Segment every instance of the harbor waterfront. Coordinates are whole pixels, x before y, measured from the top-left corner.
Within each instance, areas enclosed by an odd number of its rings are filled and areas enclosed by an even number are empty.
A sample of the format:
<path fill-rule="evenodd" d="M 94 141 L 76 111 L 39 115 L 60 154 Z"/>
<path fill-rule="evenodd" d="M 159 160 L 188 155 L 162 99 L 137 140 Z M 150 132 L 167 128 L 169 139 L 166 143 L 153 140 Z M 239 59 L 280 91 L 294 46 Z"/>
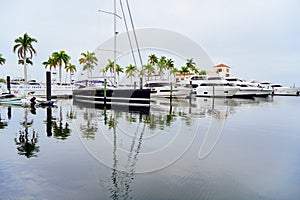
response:
<path fill-rule="evenodd" d="M 113 106 L 106 108 L 102 106 L 97 107 L 77 102 L 73 103 L 73 99 L 58 99 L 56 107 L 36 108 L 4 105 L 0 105 L 0 182 L 0 199 L 171 199 L 298 199 L 300 195 L 300 145 L 300 127 L 298 122 L 300 115 L 300 97 L 275 96 L 274 97 L 249 99 L 207 98 L 199 97 L 188 99 L 173 99 L 171 105 L 168 99 L 152 100 L 149 107 L 142 109 Z"/>

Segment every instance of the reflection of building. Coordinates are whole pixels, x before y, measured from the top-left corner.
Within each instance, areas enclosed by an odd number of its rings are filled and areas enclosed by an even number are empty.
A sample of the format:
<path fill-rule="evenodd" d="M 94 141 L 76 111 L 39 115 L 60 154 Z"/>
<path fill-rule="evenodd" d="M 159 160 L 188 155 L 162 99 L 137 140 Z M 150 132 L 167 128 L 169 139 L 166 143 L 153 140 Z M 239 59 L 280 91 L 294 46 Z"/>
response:
<path fill-rule="evenodd" d="M 229 77 L 230 75 L 230 68 L 232 68 L 224 64 L 220 64 L 215 66 L 214 67 L 214 71 L 218 76 L 225 77 Z"/>

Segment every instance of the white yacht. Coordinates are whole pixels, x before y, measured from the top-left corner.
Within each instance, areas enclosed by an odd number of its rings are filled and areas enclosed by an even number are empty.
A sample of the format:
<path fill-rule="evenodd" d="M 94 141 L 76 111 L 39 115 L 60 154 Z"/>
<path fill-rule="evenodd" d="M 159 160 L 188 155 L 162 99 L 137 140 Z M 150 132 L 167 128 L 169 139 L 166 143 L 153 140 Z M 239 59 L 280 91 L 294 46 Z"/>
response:
<path fill-rule="evenodd" d="M 298 96 L 300 93 L 299 88 L 295 87 L 292 87 L 284 86 L 280 84 L 273 84 L 270 82 L 262 82 L 258 84 L 260 87 L 267 88 L 271 88 L 273 91 L 273 95 L 290 96 Z"/>
<path fill-rule="evenodd" d="M 299 92 L 299 88 L 295 87 L 292 87 L 284 86 L 280 84 L 271 84 L 270 86 L 272 87 L 274 91 L 273 94 L 276 95 L 293 96 L 298 96 L 300 94 Z"/>
<path fill-rule="evenodd" d="M 196 96 L 207 97 L 233 97 L 239 89 L 239 87 L 234 86 L 230 85 L 228 81 L 221 77 L 208 77 L 206 81 L 201 81 L 198 85 L 194 86 L 193 84 L 193 91 L 196 91 Z"/>
<path fill-rule="evenodd" d="M 41 83 L 35 82 L 30 82 L 27 84 L 25 84 L 21 82 L 11 82 L 11 93 L 18 97 L 23 97 L 29 95 L 33 95 L 39 97 L 46 97 L 46 85 Z M 51 84 L 51 96 L 55 98 L 64 97 L 70 97 L 72 96 L 72 92 L 76 87 L 76 86 L 69 84 L 60 84 L 62 85 L 56 84 Z"/>
<path fill-rule="evenodd" d="M 247 82 L 240 78 L 232 77 L 230 77 L 224 78 L 235 86 L 240 87 L 236 94 L 235 93 L 234 97 L 243 98 L 263 97 L 266 97 L 272 94 L 273 90 L 272 88 L 264 88 L 258 87 L 254 85 L 249 82 Z"/>
<path fill-rule="evenodd" d="M 171 86 L 169 82 L 167 81 L 148 81 L 144 86 L 145 89 L 150 89 L 150 97 L 153 98 L 158 97 L 169 98 L 171 94 Z M 183 85 L 176 84 L 172 85 L 172 98 L 185 98 L 189 96 L 191 92 L 189 85 Z"/>

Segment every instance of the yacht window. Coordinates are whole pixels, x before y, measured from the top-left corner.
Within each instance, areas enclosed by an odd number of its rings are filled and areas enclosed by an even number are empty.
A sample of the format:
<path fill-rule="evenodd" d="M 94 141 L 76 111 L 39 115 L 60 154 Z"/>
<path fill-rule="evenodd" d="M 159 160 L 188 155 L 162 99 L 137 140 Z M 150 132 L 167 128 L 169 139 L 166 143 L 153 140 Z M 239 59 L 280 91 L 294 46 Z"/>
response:
<path fill-rule="evenodd" d="M 205 77 L 201 76 L 195 76 L 190 79 L 192 80 L 206 80 Z"/>
<path fill-rule="evenodd" d="M 222 78 L 220 77 L 209 77 L 208 80 L 222 80 Z"/>
<path fill-rule="evenodd" d="M 272 87 L 283 87 L 280 85 L 272 85 Z"/>

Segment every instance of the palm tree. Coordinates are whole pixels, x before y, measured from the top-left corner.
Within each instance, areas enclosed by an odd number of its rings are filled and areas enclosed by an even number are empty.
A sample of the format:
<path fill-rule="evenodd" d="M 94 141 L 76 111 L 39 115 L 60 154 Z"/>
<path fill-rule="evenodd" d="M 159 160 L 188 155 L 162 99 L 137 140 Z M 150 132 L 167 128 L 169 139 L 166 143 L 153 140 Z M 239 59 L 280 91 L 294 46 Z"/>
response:
<path fill-rule="evenodd" d="M 173 67 L 170 72 L 170 74 L 173 74 L 174 75 L 174 79 L 175 79 L 176 73 L 181 72 L 175 67 Z"/>
<path fill-rule="evenodd" d="M 196 66 L 192 66 L 191 68 L 190 66 L 190 71 L 193 72 L 195 73 L 193 74 L 199 74 L 199 71 L 197 67 Z"/>
<path fill-rule="evenodd" d="M 158 59 L 156 55 L 154 54 L 152 54 L 148 56 L 148 61 L 151 65 L 155 66 L 158 62 Z"/>
<path fill-rule="evenodd" d="M 186 66 L 182 66 L 180 72 L 182 74 L 183 74 L 184 78 L 186 74 L 190 72 L 189 69 L 190 68 Z"/>
<path fill-rule="evenodd" d="M 112 61 L 109 59 L 108 58 L 108 63 L 105 68 L 106 73 L 108 70 L 109 70 L 111 74 L 112 74 L 112 73 L 114 70 L 114 61 Z"/>
<path fill-rule="evenodd" d="M 119 77 L 120 73 L 123 73 L 124 72 L 122 67 L 120 65 L 116 64 L 116 72 L 118 76 L 118 84 L 119 82 Z"/>
<path fill-rule="evenodd" d="M 197 64 L 193 61 L 193 58 L 189 58 L 191 59 L 187 59 L 186 62 L 186 66 L 189 68 L 191 68 Z"/>
<path fill-rule="evenodd" d="M 1 65 L 5 64 L 6 60 L 6 59 L 2 57 L 2 54 L 0 54 L 0 65 Z"/>
<path fill-rule="evenodd" d="M 72 75 L 75 71 L 76 73 L 76 66 L 70 63 L 68 63 L 65 68 L 66 70 L 66 72 L 70 72 L 70 83 L 72 83 Z"/>
<path fill-rule="evenodd" d="M 149 82 L 149 78 L 153 75 L 151 74 L 155 73 L 155 69 L 152 64 L 148 63 L 149 64 L 144 65 L 143 69 L 147 72 L 148 80 Z"/>
<path fill-rule="evenodd" d="M 34 53 L 35 55 L 36 53 L 32 43 L 38 41 L 34 38 L 31 38 L 26 32 L 23 37 L 18 37 L 20 38 L 15 39 L 15 46 L 13 47 L 13 51 L 15 54 L 17 50 L 18 59 L 23 59 L 24 71 L 24 75 L 25 83 L 27 83 L 27 67 L 26 67 L 28 63 L 26 62 L 28 57 L 29 58 L 32 59 Z M 26 54 L 30 53 L 29 54 L 29 55 Z"/>
<path fill-rule="evenodd" d="M 46 68 L 49 66 L 50 67 L 50 71 L 52 71 L 52 67 L 56 68 L 56 64 L 54 58 L 53 57 L 49 57 L 47 61 L 46 61 L 41 64 L 45 65 L 45 69 Z"/>
<path fill-rule="evenodd" d="M 27 58 L 26 60 L 26 64 L 33 65 L 33 63 L 30 58 Z M 24 60 L 22 59 L 21 58 L 18 62 L 18 64 L 23 65 L 24 65 Z"/>
<path fill-rule="evenodd" d="M 127 77 L 130 77 L 131 79 L 131 86 L 132 84 L 132 77 L 135 77 L 135 74 L 137 70 L 137 67 L 131 64 L 130 65 L 126 67 L 125 74 L 126 72 Z"/>
<path fill-rule="evenodd" d="M 164 76 L 164 71 L 166 68 L 166 58 L 165 56 L 161 56 L 161 57 L 157 64 L 158 72 L 158 74 L 161 78 L 162 79 L 163 74 Z"/>
<path fill-rule="evenodd" d="M 167 69 L 169 70 L 173 68 L 174 66 L 174 61 L 171 59 L 167 59 L 166 64 Z"/>
<path fill-rule="evenodd" d="M 81 53 L 81 54 L 83 57 L 79 59 L 79 63 L 81 64 L 85 64 L 83 66 L 83 70 L 88 70 L 88 80 L 91 76 L 92 78 L 92 71 L 97 63 L 98 60 L 97 57 L 96 57 L 94 52 L 90 52 L 88 51 L 85 53 Z"/>
<path fill-rule="evenodd" d="M 169 71 L 169 78 L 170 80 L 170 76 L 171 74 L 172 68 L 174 68 L 174 61 L 171 59 L 167 59 L 166 63 L 166 67 Z"/>
<path fill-rule="evenodd" d="M 54 58 L 54 63 L 56 67 L 58 64 L 59 70 L 59 82 L 61 85 L 62 68 L 61 70 L 63 63 L 65 66 L 66 67 L 69 62 L 71 58 L 68 54 L 65 53 L 65 51 L 61 51 L 59 52 L 54 52 L 52 55 L 53 60 Z"/>
<path fill-rule="evenodd" d="M 194 72 L 196 74 L 200 73 L 199 72 L 197 66 L 196 68 L 196 64 L 193 60 L 193 58 L 189 58 L 191 59 L 187 59 L 186 63 L 186 67 L 188 67 L 190 72 Z"/>

